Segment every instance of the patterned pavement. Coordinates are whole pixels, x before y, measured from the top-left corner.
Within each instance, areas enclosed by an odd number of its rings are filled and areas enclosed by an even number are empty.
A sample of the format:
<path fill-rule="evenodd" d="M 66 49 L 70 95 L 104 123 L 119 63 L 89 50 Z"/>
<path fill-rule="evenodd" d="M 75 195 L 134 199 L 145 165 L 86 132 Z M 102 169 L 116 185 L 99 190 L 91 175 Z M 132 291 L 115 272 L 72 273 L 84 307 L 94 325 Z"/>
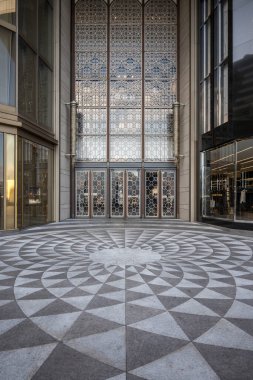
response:
<path fill-rule="evenodd" d="M 237 232 L 227 234 L 222 229 L 203 225 L 183 223 L 170 223 L 166 225 L 137 222 L 124 226 L 120 224 L 88 225 L 65 223 L 0 236 L 0 379 L 81 379 L 98 380 L 102 379 L 121 380 L 149 379 L 153 380 L 208 379 L 253 379 L 253 233 L 237 236 Z"/>

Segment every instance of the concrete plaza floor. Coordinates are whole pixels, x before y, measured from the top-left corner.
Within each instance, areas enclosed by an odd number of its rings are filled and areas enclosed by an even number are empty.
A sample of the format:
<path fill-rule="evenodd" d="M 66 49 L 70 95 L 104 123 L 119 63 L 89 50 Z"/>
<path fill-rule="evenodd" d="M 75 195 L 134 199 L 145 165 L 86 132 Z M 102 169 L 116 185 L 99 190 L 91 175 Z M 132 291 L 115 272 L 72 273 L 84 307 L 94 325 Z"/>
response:
<path fill-rule="evenodd" d="M 160 380 L 253 379 L 253 232 L 226 230 L 220 227 L 194 223 L 131 220 L 127 222 L 121 220 L 99 221 L 72 221 L 0 235 L 0 380 L 36 379 L 135 380 L 141 379 Z"/>

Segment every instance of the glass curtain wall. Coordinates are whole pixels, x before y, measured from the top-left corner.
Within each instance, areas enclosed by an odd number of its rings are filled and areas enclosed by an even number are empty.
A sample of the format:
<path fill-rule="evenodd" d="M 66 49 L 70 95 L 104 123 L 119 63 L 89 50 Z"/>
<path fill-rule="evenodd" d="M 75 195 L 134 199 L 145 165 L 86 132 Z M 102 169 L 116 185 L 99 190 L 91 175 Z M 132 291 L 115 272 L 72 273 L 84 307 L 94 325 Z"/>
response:
<path fill-rule="evenodd" d="M 202 153 L 202 215 L 206 217 L 212 217 L 242 221 L 253 221 L 253 139 L 239 141 L 220 148 Z"/>

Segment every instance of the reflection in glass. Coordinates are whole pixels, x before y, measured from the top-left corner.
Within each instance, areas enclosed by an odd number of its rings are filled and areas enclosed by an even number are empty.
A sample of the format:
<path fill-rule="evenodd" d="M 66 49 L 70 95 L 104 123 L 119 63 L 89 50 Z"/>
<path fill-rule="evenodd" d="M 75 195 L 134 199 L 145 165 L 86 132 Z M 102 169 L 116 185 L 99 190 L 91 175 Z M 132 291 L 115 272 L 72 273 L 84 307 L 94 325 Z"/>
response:
<path fill-rule="evenodd" d="M 52 152 L 47 148 L 24 139 L 23 142 L 23 225 L 27 226 L 47 223 L 52 221 L 52 196 L 53 190 L 52 186 L 53 182 L 52 173 Z"/>
<path fill-rule="evenodd" d="M 53 10 L 48 0 L 39 0 L 39 54 L 50 64 L 52 64 L 52 60 L 53 34 Z"/>
<path fill-rule="evenodd" d="M 204 216 L 211 216 L 230 219 L 233 219 L 234 215 L 234 144 L 230 144 L 212 151 L 209 151 L 204 154 L 202 186 L 202 211 Z"/>
<path fill-rule="evenodd" d="M 19 38 L 19 63 L 18 67 L 19 71 L 18 79 L 19 85 L 19 105 L 19 112 L 31 118 L 36 119 L 36 56 L 34 53 L 22 39 L 23 38 Z"/>
<path fill-rule="evenodd" d="M 76 216 L 88 216 L 89 212 L 89 172 L 87 171 L 79 170 L 77 171 L 76 172 Z"/>
<path fill-rule="evenodd" d="M 152 172 L 146 172 L 145 184 L 146 192 L 145 213 L 146 217 L 157 217 L 158 215 L 158 174 L 157 170 Z"/>
<path fill-rule="evenodd" d="M 0 133 L 0 229 L 3 229 L 4 227 L 4 134 L 2 133 Z"/>
<path fill-rule="evenodd" d="M 112 170 L 111 173 L 111 215 L 114 216 L 119 216 L 123 217 L 124 215 L 124 173 L 125 172 L 121 171 Z"/>
<path fill-rule="evenodd" d="M 162 174 L 162 215 L 165 217 L 174 217 L 175 215 L 175 171 L 163 171 Z"/>
<path fill-rule="evenodd" d="M 92 174 L 93 181 L 92 184 L 93 187 L 92 192 L 93 215 L 94 216 L 104 216 L 105 214 L 105 191 L 106 187 L 105 176 L 105 172 L 101 171 L 93 171 Z"/>
<path fill-rule="evenodd" d="M 19 33 L 23 36 L 25 40 L 31 44 L 36 50 L 37 46 L 37 1 L 31 0 L 20 0 L 19 2 L 18 0 L 19 7 L 18 11 L 19 27 Z"/>
<path fill-rule="evenodd" d="M 4 0 L 0 1 L 0 20 L 2 20 L 8 23 L 15 24 L 16 20 L 16 0 Z"/>
<path fill-rule="evenodd" d="M 137 169 L 132 171 L 128 171 L 127 174 L 127 188 L 128 196 L 127 194 L 128 200 L 127 198 L 128 210 L 128 216 L 140 216 L 140 173 Z"/>
<path fill-rule="evenodd" d="M 15 136 L 10 134 L 5 134 L 5 184 L 6 190 L 5 188 L 6 200 L 6 229 L 15 229 Z"/>
<path fill-rule="evenodd" d="M 44 64 L 42 60 L 39 59 L 39 64 L 38 87 L 38 115 L 39 123 L 48 128 L 52 129 L 52 102 L 53 104 L 52 97 L 52 73 L 50 69 Z"/>
<path fill-rule="evenodd" d="M 15 105 L 15 88 L 16 84 L 15 79 L 15 37 L 14 33 L 0 26 L 0 88 L 0 103 L 13 106 Z"/>
<path fill-rule="evenodd" d="M 253 221 L 253 139 L 237 142 L 237 170 L 236 179 L 237 183 L 236 214 L 236 218 L 239 220 L 244 220 Z"/>

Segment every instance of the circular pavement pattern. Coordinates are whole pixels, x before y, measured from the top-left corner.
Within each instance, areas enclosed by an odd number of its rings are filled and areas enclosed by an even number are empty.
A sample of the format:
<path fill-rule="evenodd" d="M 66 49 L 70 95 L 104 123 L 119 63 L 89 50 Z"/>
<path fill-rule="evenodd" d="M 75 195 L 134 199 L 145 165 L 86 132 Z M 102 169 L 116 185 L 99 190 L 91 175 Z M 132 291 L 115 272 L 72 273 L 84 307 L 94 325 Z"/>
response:
<path fill-rule="evenodd" d="M 26 363 L 27 378 L 46 378 L 48 369 L 65 371 L 67 379 L 73 369 L 77 379 L 84 370 L 89 379 L 179 379 L 178 374 L 187 379 L 205 378 L 209 379 L 230 378 L 252 378 L 253 332 L 253 262 L 252 255 L 253 239 L 216 232 L 205 231 L 141 228 L 96 228 L 86 229 L 78 227 L 73 229 L 42 231 L 2 237 L 0 244 L 1 263 L 0 286 L 0 361 L 5 359 L 7 351 L 14 366 L 18 358 Z M 0 367 L 0 374 L 11 377 L 7 370 Z"/>

